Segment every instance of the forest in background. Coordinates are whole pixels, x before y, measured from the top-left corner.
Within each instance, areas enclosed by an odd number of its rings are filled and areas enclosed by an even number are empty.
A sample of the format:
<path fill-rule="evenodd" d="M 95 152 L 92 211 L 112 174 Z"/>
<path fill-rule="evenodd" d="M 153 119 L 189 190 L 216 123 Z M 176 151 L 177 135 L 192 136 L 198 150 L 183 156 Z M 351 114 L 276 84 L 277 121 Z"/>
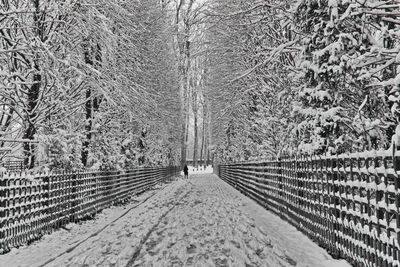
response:
<path fill-rule="evenodd" d="M 277 157 L 284 151 L 320 154 L 333 154 L 374 149 L 388 149 L 399 123 L 400 57 L 400 3 L 395 1 L 353 0 L 300 0 L 296 1 L 274 0 L 70 0 L 66 1 L 44 0 L 0 0 L 0 158 L 13 157 L 24 161 L 25 167 L 31 169 L 45 166 L 50 169 L 125 168 L 141 166 L 183 164 L 187 158 L 193 158 L 195 165 L 213 157 L 222 161 L 245 160 L 263 157 Z M 189 139 L 193 145 L 188 156 Z"/>

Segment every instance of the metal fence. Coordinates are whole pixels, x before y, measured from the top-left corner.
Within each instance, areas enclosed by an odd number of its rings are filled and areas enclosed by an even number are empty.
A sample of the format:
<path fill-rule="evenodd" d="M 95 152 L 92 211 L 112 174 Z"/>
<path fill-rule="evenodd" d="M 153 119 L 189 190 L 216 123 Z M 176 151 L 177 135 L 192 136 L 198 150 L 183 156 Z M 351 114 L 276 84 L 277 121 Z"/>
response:
<path fill-rule="evenodd" d="M 346 259 L 355 266 L 400 266 L 400 224 L 399 209 L 400 205 L 399 174 L 399 151 L 395 155 L 390 151 L 371 151 L 346 155 L 314 157 L 285 157 L 281 159 L 262 162 L 223 164 L 214 168 L 216 174 L 222 179 L 256 201 L 264 207 L 273 211 L 294 225 L 321 246 L 327 249 L 332 255 Z"/>
<path fill-rule="evenodd" d="M 6 252 L 12 247 L 19 246 L 36 239 L 43 235 L 63 226 L 70 222 L 76 222 L 93 215 L 105 208 L 124 201 L 134 194 L 142 192 L 159 183 L 179 173 L 179 167 L 139 168 L 123 172 L 119 171 L 99 172 L 69 173 L 46 175 L 39 175 L 32 177 L 25 175 L 8 175 L 0 176 L 0 253 Z"/>
<path fill-rule="evenodd" d="M 6 168 L 8 172 L 20 172 L 24 170 L 25 168 L 23 162 L 24 161 L 4 161 L 2 166 Z M 1 166 L 1 162 L 0 160 L 0 164 Z"/>

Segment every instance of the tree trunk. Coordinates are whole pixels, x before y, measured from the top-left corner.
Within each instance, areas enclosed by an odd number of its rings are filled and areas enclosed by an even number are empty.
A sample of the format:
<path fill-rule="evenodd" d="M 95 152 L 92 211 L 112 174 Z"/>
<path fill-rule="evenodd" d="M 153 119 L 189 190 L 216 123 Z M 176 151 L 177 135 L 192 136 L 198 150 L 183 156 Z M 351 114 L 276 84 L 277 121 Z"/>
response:
<path fill-rule="evenodd" d="M 40 89 L 42 77 L 40 74 L 34 74 L 33 79 L 33 85 L 29 89 L 28 93 L 27 114 L 27 126 L 24 132 L 23 139 L 33 140 L 35 135 L 37 131 L 35 124 L 35 120 L 37 115 L 38 114 L 34 111 L 38 103 Z M 30 169 L 34 168 L 35 164 L 34 144 L 27 142 L 23 143 L 24 157 L 24 164 L 25 168 Z M 39 68 L 36 64 L 35 67 L 36 71 L 39 72 Z"/>
<path fill-rule="evenodd" d="M 28 90 L 28 94 L 26 122 L 27 124 L 23 136 L 24 139 L 33 140 L 35 135 L 37 131 L 35 123 L 36 117 L 37 115 L 36 108 L 38 104 L 42 79 L 40 72 L 39 61 L 39 55 L 34 51 L 33 68 L 36 71 L 33 75 L 33 83 Z M 35 165 L 34 144 L 27 142 L 23 143 L 24 159 L 24 164 L 25 168 L 29 169 L 33 168 Z M 43 41 L 43 30 L 40 15 L 39 0 L 34 0 L 33 5 L 34 3 L 35 11 L 33 14 L 33 18 L 34 22 L 33 26 L 36 28 L 35 37 L 39 38 Z"/>
<path fill-rule="evenodd" d="M 204 140 L 204 127 L 203 125 L 201 140 L 200 150 L 199 163 L 200 166 L 204 165 L 203 160 L 203 156 Z"/>
<path fill-rule="evenodd" d="M 395 116 L 394 114 L 392 115 L 387 116 L 386 120 L 390 122 L 387 128 L 386 129 L 386 142 L 389 146 L 391 145 L 392 137 L 395 133 L 395 130 L 397 125 L 400 120 L 399 116 Z M 396 64 L 393 63 L 383 71 L 383 79 L 386 80 L 396 77 Z M 383 41 L 383 44 L 385 48 L 389 49 L 393 49 L 395 44 L 395 40 L 392 39 L 394 38 L 389 37 L 385 37 Z M 391 94 L 391 90 L 392 90 L 391 86 L 384 86 L 384 89 L 386 97 L 386 102 L 389 103 L 389 109 L 391 110 L 394 103 L 395 102 L 388 101 Z M 388 30 L 393 30 L 395 27 L 394 23 L 388 22 L 384 24 L 386 24 L 388 28 Z M 392 11 L 389 8 L 388 12 Z"/>
<path fill-rule="evenodd" d="M 188 132 L 189 122 L 189 109 L 188 104 L 189 100 L 188 83 L 189 58 L 190 57 L 189 48 L 190 48 L 189 43 L 186 43 L 186 46 L 182 47 L 180 63 L 181 65 L 179 68 L 180 81 L 181 99 L 182 124 L 181 141 L 181 164 L 182 168 L 186 164 L 187 154 L 187 146 L 188 138 L 189 130 Z"/>
<path fill-rule="evenodd" d="M 186 123 L 185 138 L 185 154 L 187 154 L 188 143 L 189 135 L 189 113 L 187 113 L 186 116 Z M 185 160 L 186 162 L 186 157 Z"/>
<path fill-rule="evenodd" d="M 0 124 L 0 131 L 2 131 L 6 133 L 11 124 L 12 119 L 14 111 L 14 108 L 12 104 L 9 106 L 9 110 L 7 111 L 5 106 L 3 108 L 2 119 L 1 117 Z M 2 147 L 4 146 L 4 142 L 0 142 L 0 147 Z M 2 137 L 5 135 L 1 134 L 0 133 L 0 137 Z M 7 115 L 6 112 L 8 113 Z"/>
<path fill-rule="evenodd" d="M 183 168 L 186 162 L 187 147 L 188 133 L 188 124 L 189 120 L 188 111 L 188 102 L 189 100 L 187 96 L 188 92 L 188 74 L 190 66 L 190 40 L 189 42 L 190 30 L 191 25 L 186 16 L 190 13 L 194 0 L 189 1 L 189 5 L 186 11 L 186 15 L 181 19 L 180 18 L 181 12 L 183 12 L 184 0 L 181 0 L 177 2 L 175 18 L 175 28 L 176 34 L 174 38 L 178 62 L 178 70 L 180 83 L 181 105 L 182 118 L 181 145 L 181 167 Z M 181 20 L 184 24 L 184 35 L 179 30 Z"/>
<path fill-rule="evenodd" d="M 210 107 L 208 103 L 207 106 L 207 136 L 206 143 L 207 151 L 206 149 L 207 157 L 207 165 L 210 165 L 210 147 L 212 143 L 212 137 L 211 120 L 211 116 Z"/>
<path fill-rule="evenodd" d="M 185 135 L 186 129 L 186 119 L 184 119 L 182 123 L 181 134 L 181 168 L 182 166 L 182 169 L 186 162 L 186 148 L 185 144 L 186 134 Z"/>
<path fill-rule="evenodd" d="M 203 115 L 202 128 L 202 139 L 200 153 L 200 165 L 204 165 L 204 161 L 203 159 L 204 157 L 203 152 L 205 152 L 205 135 L 206 137 L 205 126 L 206 120 L 205 111 L 203 111 Z M 204 107 L 203 108 L 204 110 Z"/>
<path fill-rule="evenodd" d="M 140 166 L 144 165 L 146 161 L 145 152 L 145 139 L 147 134 L 147 130 L 146 129 L 142 129 L 141 133 L 141 137 L 140 137 L 138 145 L 141 155 L 138 159 L 138 165 Z"/>
<path fill-rule="evenodd" d="M 93 136 L 93 120 L 95 112 L 99 111 L 99 107 L 101 100 L 98 96 L 93 96 L 93 91 L 89 84 L 86 90 L 85 115 L 86 121 L 85 125 L 86 139 L 82 143 L 81 161 L 85 168 L 88 164 L 89 152 L 91 143 Z M 99 64 L 101 60 L 101 50 L 99 45 L 96 45 L 96 47 L 91 47 L 87 44 L 85 47 L 84 55 L 85 63 L 94 67 L 96 63 Z"/>
<path fill-rule="evenodd" d="M 187 154 L 187 147 L 188 135 L 189 117 L 187 105 L 187 97 L 186 88 L 184 85 L 180 85 L 184 88 L 181 88 L 183 95 L 181 99 L 182 103 L 181 104 L 182 119 L 181 130 L 181 167 L 184 168 L 182 167 L 186 164 Z M 182 77 L 184 82 L 185 81 L 185 77 Z"/>
<path fill-rule="evenodd" d="M 82 163 L 85 167 L 87 167 L 88 159 L 89 152 L 90 142 L 92 138 L 92 128 L 93 124 L 92 119 L 92 91 L 89 87 L 86 91 L 85 113 L 86 118 L 85 129 L 86 134 L 86 138 L 83 142 L 82 147 L 81 157 Z"/>
<path fill-rule="evenodd" d="M 81 160 L 84 167 L 87 167 L 88 161 L 89 152 L 90 144 L 92 137 L 92 131 L 93 123 L 92 119 L 93 115 L 92 113 L 93 109 L 92 88 L 91 90 L 90 85 L 89 84 L 86 90 L 85 114 L 85 120 L 86 118 L 85 127 L 86 137 L 82 144 Z M 93 65 L 94 63 L 92 56 L 90 52 L 90 47 L 86 46 L 85 49 L 84 55 L 85 61 L 86 64 Z"/>
<path fill-rule="evenodd" d="M 198 141 L 198 124 L 197 120 L 198 120 L 197 112 L 194 112 L 194 140 L 193 157 L 193 166 L 196 167 L 197 167 L 197 159 Z"/>

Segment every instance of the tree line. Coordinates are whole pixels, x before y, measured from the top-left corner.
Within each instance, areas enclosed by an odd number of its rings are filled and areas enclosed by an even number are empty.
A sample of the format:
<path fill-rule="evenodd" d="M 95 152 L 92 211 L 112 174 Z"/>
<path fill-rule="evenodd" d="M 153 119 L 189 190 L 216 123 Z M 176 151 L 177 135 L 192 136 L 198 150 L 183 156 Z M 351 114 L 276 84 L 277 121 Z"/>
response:
<path fill-rule="evenodd" d="M 214 152 L 223 160 L 242 160 L 264 156 L 277 157 L 284 151 L 299 152 L 311 154 L 334 154 L 376 149 L 386 149 L 391 146 L 392 138 L 400 133 L 396 128 L 399 123 L 400 53 L 400 5 L 399 1 L 317 0 L 300 0 L 296 1 L 274 0 L 227 1 L 215 0 L 209 14 L 210 19 L 207 34 L 210 45 L 210 65 L 209 90 L 212 95 L 213 133 Z"/>
<path fill-rule="evenodd" d="M 24 160 L 25 167 L 31 169 L 41 165 L 53 169 L 78 169 L 92 167 L 124 168 L 138 165 L 175 164 L 179 159 L 178 149 L 179 101 L 178 87 L 174 66 L 175 58 L 170 39 L 172 29 L 169 12 L 161 1 L 153 0 L 139 1 L 101 0 L 69 0 L 65 1 L 43 0 L 16 1 L 10 0 L 1 0 L 0 5 L 0 145 L 6 153 L 2 153 L 0 157 L 11 157 Z"/>
<path fill-rule="evenodd" d="M 103 166 L 124 168 L 137 165 L 184 164 L 187 158 L 193 158 L 196 165 L 214 157 L 224 160 L 244 160 L 263 156 L 278 157 L 284 151 L 323 154 L 390 148 L 399 120 L 399 34 L 399 1 L 319 0 L 144 0 L 128 1 L 114 0 L 22 1 L 0 0 L 0 149 L 0 158 L 9 155 L 23 159 L 27 168 L 44 165 L 54 168 L 74 169 Z M 189 142 L 193 153 L 188 155 Z M 21 142 L 9 142 L 10 138 Z"/>

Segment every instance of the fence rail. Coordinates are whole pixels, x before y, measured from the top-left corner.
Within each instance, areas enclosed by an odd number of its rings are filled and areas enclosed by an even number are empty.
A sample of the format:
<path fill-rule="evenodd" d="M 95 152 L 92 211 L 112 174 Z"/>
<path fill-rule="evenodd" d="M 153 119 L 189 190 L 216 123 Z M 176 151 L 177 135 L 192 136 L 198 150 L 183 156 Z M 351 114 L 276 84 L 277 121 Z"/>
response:
<path fill-rule="evenodd" d="M 179 167 L 169 166 L 171 167 L 140 168 L 122 172 L 118 171 L 74 173 L 68 173 L 48 175 L 39 175 L 31 178 L 25 175 L 10 175 L 0 176 L 0 253 L 6 252 L 12 247 L 19 246 L 36 239 L 44 234 L 61 227 L 70 222 L 76 222 L 94 214 L 111 205 L 127 200 L 132 194 L 142 192 L 159 183 L 179 173 Z"/>
<path fill-rule="evenodd" d="M 251 163 L 238 163 L 218 165 L 214 169 L 215 173 L 222 179 L 263 206 L 273 211 L 294 225 L 335 256 L 345 258 L 355 266 L 400 266 L 400 220 L 399 214 L 400 201 L 399 164 L 400 155 L 397 151 L 395 155 L 388 151 L 369 151 L 369 152 L 347 155 L 316 157 L 285 157 L 279 160 Z"/>
<path fill-rule="evenodd" d="M 25 169 L 24 166 L 23 161 L 19 161 L 15 160 L 17 161 L 4 161 L 2 166 L 6 168 L 8 172 L 20 172 L 24 170 Z M 1 162 L 0 160 L 0 164 L 1 166 Z"/>

